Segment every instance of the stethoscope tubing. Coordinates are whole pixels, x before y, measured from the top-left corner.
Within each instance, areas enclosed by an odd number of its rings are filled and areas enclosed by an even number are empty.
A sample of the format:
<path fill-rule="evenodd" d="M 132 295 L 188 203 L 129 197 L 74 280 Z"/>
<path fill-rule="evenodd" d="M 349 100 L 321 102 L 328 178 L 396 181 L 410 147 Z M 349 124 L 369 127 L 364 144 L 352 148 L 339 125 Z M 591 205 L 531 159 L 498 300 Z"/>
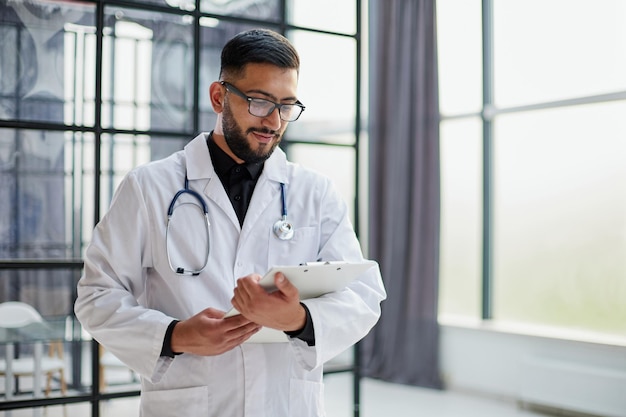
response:
<path fill-rule="evenodd" d="M 168 222 L 173 214 L 175 204 L 179 197 L 183 194 L 189 194 L 195 197 L 201 205 L 203 212 L 207 217 L 208 222 L 208 207 L 206 203 L 200 194 L 193 190 L 189 189 L 188 184 L 188 179 L 185 175 L 184 189 L 179 190 L 175 195 L 169 205 L 167 213 L 168 217 Z"/>
<path fill-rule="evenodd" d="M 210 223 L 208 213 L 208 206 L 200 194 L 195 191 L 188 188 L 188 179 L 185 175 L 185 188 L 178 191 L 173 198 L 168 208 L 167 216 L 166 235 L 165 237 L 166 245 L 165 249 L 168 262 L 171 270 L 180 275 L 186 275 L 197 276 L 205 269 L 208 264 L 210 249 L 210 231 L 209 233 Z M 174 267 L 172 263 L 168 246 L 168 239 L 171 221 L 176 203 L 179 197 L 184 194 L 188 194 L 192 196 L 200 203 L 205 221 L 205 228 L 207 248 L 203 265 L 200 269 L 187 269 L 183 267 Z M 184 204 L 190 204 L 195 205 L 191 203 L 181 203 Z"/>
<path fill-rule="evenodd" d="M 208 213 L 208 207 L 203 197 L 195 191 L 189 188 L 189 181 L 185 174 L 184 188 L 178 191 L 174 196 L 168 207 L 167 214 L 166 237 L 165 235 L 166 244 L 165 251 L 170 269 L 177 274 L 182 275 L 198 276 L 208 265 L 210 250 L 210 223 Z M 200 204 L 205 220 L 206 227 L 205 227 L 207 243 L 207 248 L 203 266 L 198 269 L 187 269 L 183 267 L 174 267 L 172 263 L 168 246 L 168 239 L 171 221 L 177 201 L 182 194 L 188 194 L 194 197 Z M 273 231 L 276 237 L 281 240 L 289 240 L 293 238 L 294 230 L 293 224 L 287 220 L 287 209 L 285 184 L 280 182 L 281 194 L 281 217 L 273 226 Z M 193 204 L 191 203 L 181 203 L 184 204 Z"/>

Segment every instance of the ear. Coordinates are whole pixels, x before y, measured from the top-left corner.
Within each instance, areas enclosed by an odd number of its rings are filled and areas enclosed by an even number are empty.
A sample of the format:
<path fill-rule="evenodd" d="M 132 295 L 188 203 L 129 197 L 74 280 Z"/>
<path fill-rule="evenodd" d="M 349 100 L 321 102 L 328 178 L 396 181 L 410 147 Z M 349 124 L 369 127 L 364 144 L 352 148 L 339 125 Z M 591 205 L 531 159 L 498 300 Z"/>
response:
<path fill-rule="evenodd" d="M 220 83 L 216 81 L 211 84 L 209 88 L 209 96 L 214 112 L 220 114 L 223 110 L 223 106 L 225 93 L 225 89 Z"/>

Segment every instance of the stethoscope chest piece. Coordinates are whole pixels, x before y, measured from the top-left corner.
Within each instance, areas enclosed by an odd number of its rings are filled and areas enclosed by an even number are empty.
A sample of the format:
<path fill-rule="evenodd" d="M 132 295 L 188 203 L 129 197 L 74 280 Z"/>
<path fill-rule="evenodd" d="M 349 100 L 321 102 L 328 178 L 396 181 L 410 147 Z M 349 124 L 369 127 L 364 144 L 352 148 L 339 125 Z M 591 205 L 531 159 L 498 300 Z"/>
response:
<path fill-rule="evenodd" d="M 282 215 L 280 219 L 274 223 L 273 227 L 273 231 L 277 238 L 281 240 L 289 240 L 293 238 L 294 232 L 294 228 L 291 222 L 287 220 L 287 209 L 285 191 L 285 184 L 280 182 L 281 191 L 282 211 Z"/>
<path fill-rule="evenodd" d="M 278 239 L 283 240 L 289 240 L 293 238 L 294 233 L 294 229 L 292 224 L 286 218 L 286 216 L 282 216 L 284 217 L 275 222 L 274 227 L 273 225 L 273 230 Z"/>

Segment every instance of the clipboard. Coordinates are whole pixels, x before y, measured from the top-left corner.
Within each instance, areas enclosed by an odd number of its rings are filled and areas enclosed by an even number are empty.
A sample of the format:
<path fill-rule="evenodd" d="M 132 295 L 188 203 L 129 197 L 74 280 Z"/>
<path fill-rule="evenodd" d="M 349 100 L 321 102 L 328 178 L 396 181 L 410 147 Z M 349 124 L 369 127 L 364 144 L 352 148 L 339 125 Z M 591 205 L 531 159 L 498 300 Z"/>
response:
<path fill-rule="evenodd" d="M 269 292 L 275 291 L 274 277 L 277 272 L 282 272 L 289 281 L 298 288 L 301 300 L 316 298 L 326 294 L 342 290 L 359 276 L 377 264 L 375 261 L 367 260 L 360 262 L 351 262 L 339 261 L 317 262 L 308 263 L 295 266 L 277 266 L 270 268 L 258 283 Z M 265 327 L 248 339 L 245 343 L 273 343 L 288 342 L 288 337 L 284 332 L 270 328 Z M 225 317 L 233 316 L 240 313 L 234 308 L 227 313 Z"/>

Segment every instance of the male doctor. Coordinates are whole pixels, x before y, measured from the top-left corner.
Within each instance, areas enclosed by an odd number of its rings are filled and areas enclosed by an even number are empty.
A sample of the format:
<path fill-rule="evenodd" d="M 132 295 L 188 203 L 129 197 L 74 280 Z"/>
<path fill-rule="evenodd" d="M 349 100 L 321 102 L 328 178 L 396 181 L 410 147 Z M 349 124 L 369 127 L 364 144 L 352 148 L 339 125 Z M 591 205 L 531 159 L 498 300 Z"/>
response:
<path fill-rule="evenodd" d="M 364 260 L 344 203 L 328 179 L 288 161 L 278 146 L 289 122 L 297 120 L 305 106 L 296 99 L 300 57 L 286 38 L 269 30 L 253 30 L 237 34 L 222 50 L 220 80 L 210 84 L 210 101 L 218 116 L 213 132 L 200 134 L 182 150 L 165 159 L 136 168 L 121 182 L 109 209 L 96 228 L 86 253 L 84 274 L 79 283 L 75 312 L 86 330 L 107 349 L 142 376 L 141 416 L 291 417 L 324 416 L 322 375 L 324 363 L 363 338 L 379 319 L 381 302 L 386 296 L 378 267 L 371 268 L 345 289 L 316 299 L 301 300 L 297 289 L 280 272 L 273 277 L 278 291 L 269 294 L 257 282 L 271 266 L 317 261 L 360 261 Z M 255 343 L 247 340 L 264 326 L 286 333 L 283 343 Z M 233 306 L 242 314 L 225 317 Z M 291 225 L 276 222 L 287 220 Z"/>

